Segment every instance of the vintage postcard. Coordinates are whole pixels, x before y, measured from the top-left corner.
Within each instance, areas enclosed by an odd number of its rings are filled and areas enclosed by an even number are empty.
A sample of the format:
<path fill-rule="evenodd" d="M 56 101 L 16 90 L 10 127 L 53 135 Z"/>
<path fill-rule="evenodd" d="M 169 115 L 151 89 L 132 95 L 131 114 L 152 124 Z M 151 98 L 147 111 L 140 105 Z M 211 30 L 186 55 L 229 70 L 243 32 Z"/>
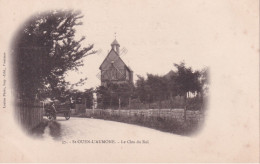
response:
<path fill-rule="evenodd" d="M 259 162 L 259 0 L 231 0 L 167 0 L 163 1 L 155 0 L 97 0 L 0 0 L 0 46 L 1 60 L 0 157 L 0 162 L 73 163 L 83 162 L 112 163 L 147 163 L 222 162 Z"/>

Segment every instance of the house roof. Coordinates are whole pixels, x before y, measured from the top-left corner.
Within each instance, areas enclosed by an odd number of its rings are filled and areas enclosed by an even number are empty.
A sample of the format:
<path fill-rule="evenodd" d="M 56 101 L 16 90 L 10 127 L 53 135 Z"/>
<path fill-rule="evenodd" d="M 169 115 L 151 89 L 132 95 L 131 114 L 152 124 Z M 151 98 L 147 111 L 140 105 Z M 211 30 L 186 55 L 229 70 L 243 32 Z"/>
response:
<path fill-rule="evenodd" d="M 168 79 L 169 79 L 173 76 L 176 76 L 176 72 L 175 72 L 172 70 L 170 71 L 165 75 L 164 76 Z"/>

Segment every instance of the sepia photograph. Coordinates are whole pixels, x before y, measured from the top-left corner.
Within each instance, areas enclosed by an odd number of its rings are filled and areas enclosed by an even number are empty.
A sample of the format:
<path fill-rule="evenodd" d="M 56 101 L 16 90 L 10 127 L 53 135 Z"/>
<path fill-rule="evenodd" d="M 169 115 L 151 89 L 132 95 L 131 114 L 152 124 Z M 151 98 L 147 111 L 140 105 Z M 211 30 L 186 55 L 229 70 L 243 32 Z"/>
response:
<path fill-rule="evenodd" d="M 250 1 L 243 0 L 235 1 L 207 1 L 203 0 L 189 1 L 169 0 L 163 1 L 151 0 L 137 1 L 101 0 L 49 1 L 37 0 L 11 1 L 1 0 L 0 15 L 1 19 L 0 40 L 1 66 L 2 78 L 1 82 L 0 139 L 0 162 L 74 162 L 122 163 L 159 162 L 259 162 L 259 0 Z"/>

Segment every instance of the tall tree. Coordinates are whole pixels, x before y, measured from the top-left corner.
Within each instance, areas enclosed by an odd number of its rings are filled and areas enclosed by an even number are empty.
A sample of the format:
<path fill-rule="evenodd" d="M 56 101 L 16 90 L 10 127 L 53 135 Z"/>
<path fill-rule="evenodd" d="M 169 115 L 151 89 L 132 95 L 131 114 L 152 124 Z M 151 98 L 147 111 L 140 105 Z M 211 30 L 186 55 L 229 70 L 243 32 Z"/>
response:
<path fill-rule="evenodd" d="M 176 81 L 177 87 L 177 91 L 180 96 L 184 96 L 184 105 L 185 103 L 184 112 L 184 119 L 186 120 L 187 101 L 187 93 L 191 92 L 193 93 L 197 91 L 200 91 L 200 87 L 199 76 L 200 76 L 199 71 L 196 71 L 194 72 L 191 67 L 186 67 L 184 62 L 183 62 L 179 64 L 174 64 L 178 71 L 177 72 Z"/>
<path fill-rule="evenodd" d="M 58 10 L 54 10 L 41 14 L 34 15 L 28 22 L 26 22 L 19 32 L 18 31 L 13 50 L 15 70 L 14 73 L 16 87 L 20 96 L 28 98 L 33 98 L 37 95 L 41 96 L 41 95 L 57 97 L 65 90 L 66 83 L 64 79 L 64 73 L 69 70 L 77 70 L 77 67 L 82 66 L 82 59 L 86 56 L 96 52 L 92 50 L 93 44 L 86 47 L 81 47 L 81 42 L 86 38 L 84 37 L 78 40 L 75 40 L 75 35 L 76 31 L 75 27 L 83 24 L 80 20 L 83 16 L 79 11 L 67 10 L 68 11 Z"/>
<path fill-rule="evenodd" d="M 150 93 L 148 93 L 150 89 L 148 88 L 145 78 L 139 75 L 137 75 L 138 79 L 136 82 L 136 88 L 135 92 L 136 98 L 137 96 L 142 103 L 148 102 L 148 96 L 146 96 Z"/>
<path fill-rule="evenodd" d="M 178 95 L 186 97 L 187 93 L 190 92 L 195 93 L 196 91 L 200 91 L 200 81 L 199 83 L 200 72 L 198 71 L 193 71 L 191 67 L 186 67 L 184 62 L 183 62 L 179 64 L 174 64 L 174 65 L 177 69 L 177 75 L 175 79 L 175 83 L 176 81 Z"/>
<path fill-rule="evenodd" d="M 151 88 L 153 88 L 150 91 L 150 96 L 151 94 L 152 101 L 159 101 L 160 103 L 160 107 L 161 105 L 161 101 L 164 99 L 166 99 L 167 91 L 167 81 L 165 77 L 156 75 L 148 74 L 147 75 L 147 85 Z"/>

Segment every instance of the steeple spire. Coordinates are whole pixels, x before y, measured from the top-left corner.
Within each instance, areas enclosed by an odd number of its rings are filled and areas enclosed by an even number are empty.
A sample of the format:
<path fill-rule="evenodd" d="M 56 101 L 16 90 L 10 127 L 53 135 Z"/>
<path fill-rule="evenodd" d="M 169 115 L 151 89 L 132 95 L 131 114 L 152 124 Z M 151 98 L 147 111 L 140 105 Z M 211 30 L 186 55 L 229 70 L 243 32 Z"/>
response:
<path fill-rule="evenodd" d="M 119 49 L 120 45 L 116 39 L 116 32 L 115 34 L 115 39 L 111 44 L 112 49 L 117 52 L 118 56 L 120 54 L 120 50 Z"/>

